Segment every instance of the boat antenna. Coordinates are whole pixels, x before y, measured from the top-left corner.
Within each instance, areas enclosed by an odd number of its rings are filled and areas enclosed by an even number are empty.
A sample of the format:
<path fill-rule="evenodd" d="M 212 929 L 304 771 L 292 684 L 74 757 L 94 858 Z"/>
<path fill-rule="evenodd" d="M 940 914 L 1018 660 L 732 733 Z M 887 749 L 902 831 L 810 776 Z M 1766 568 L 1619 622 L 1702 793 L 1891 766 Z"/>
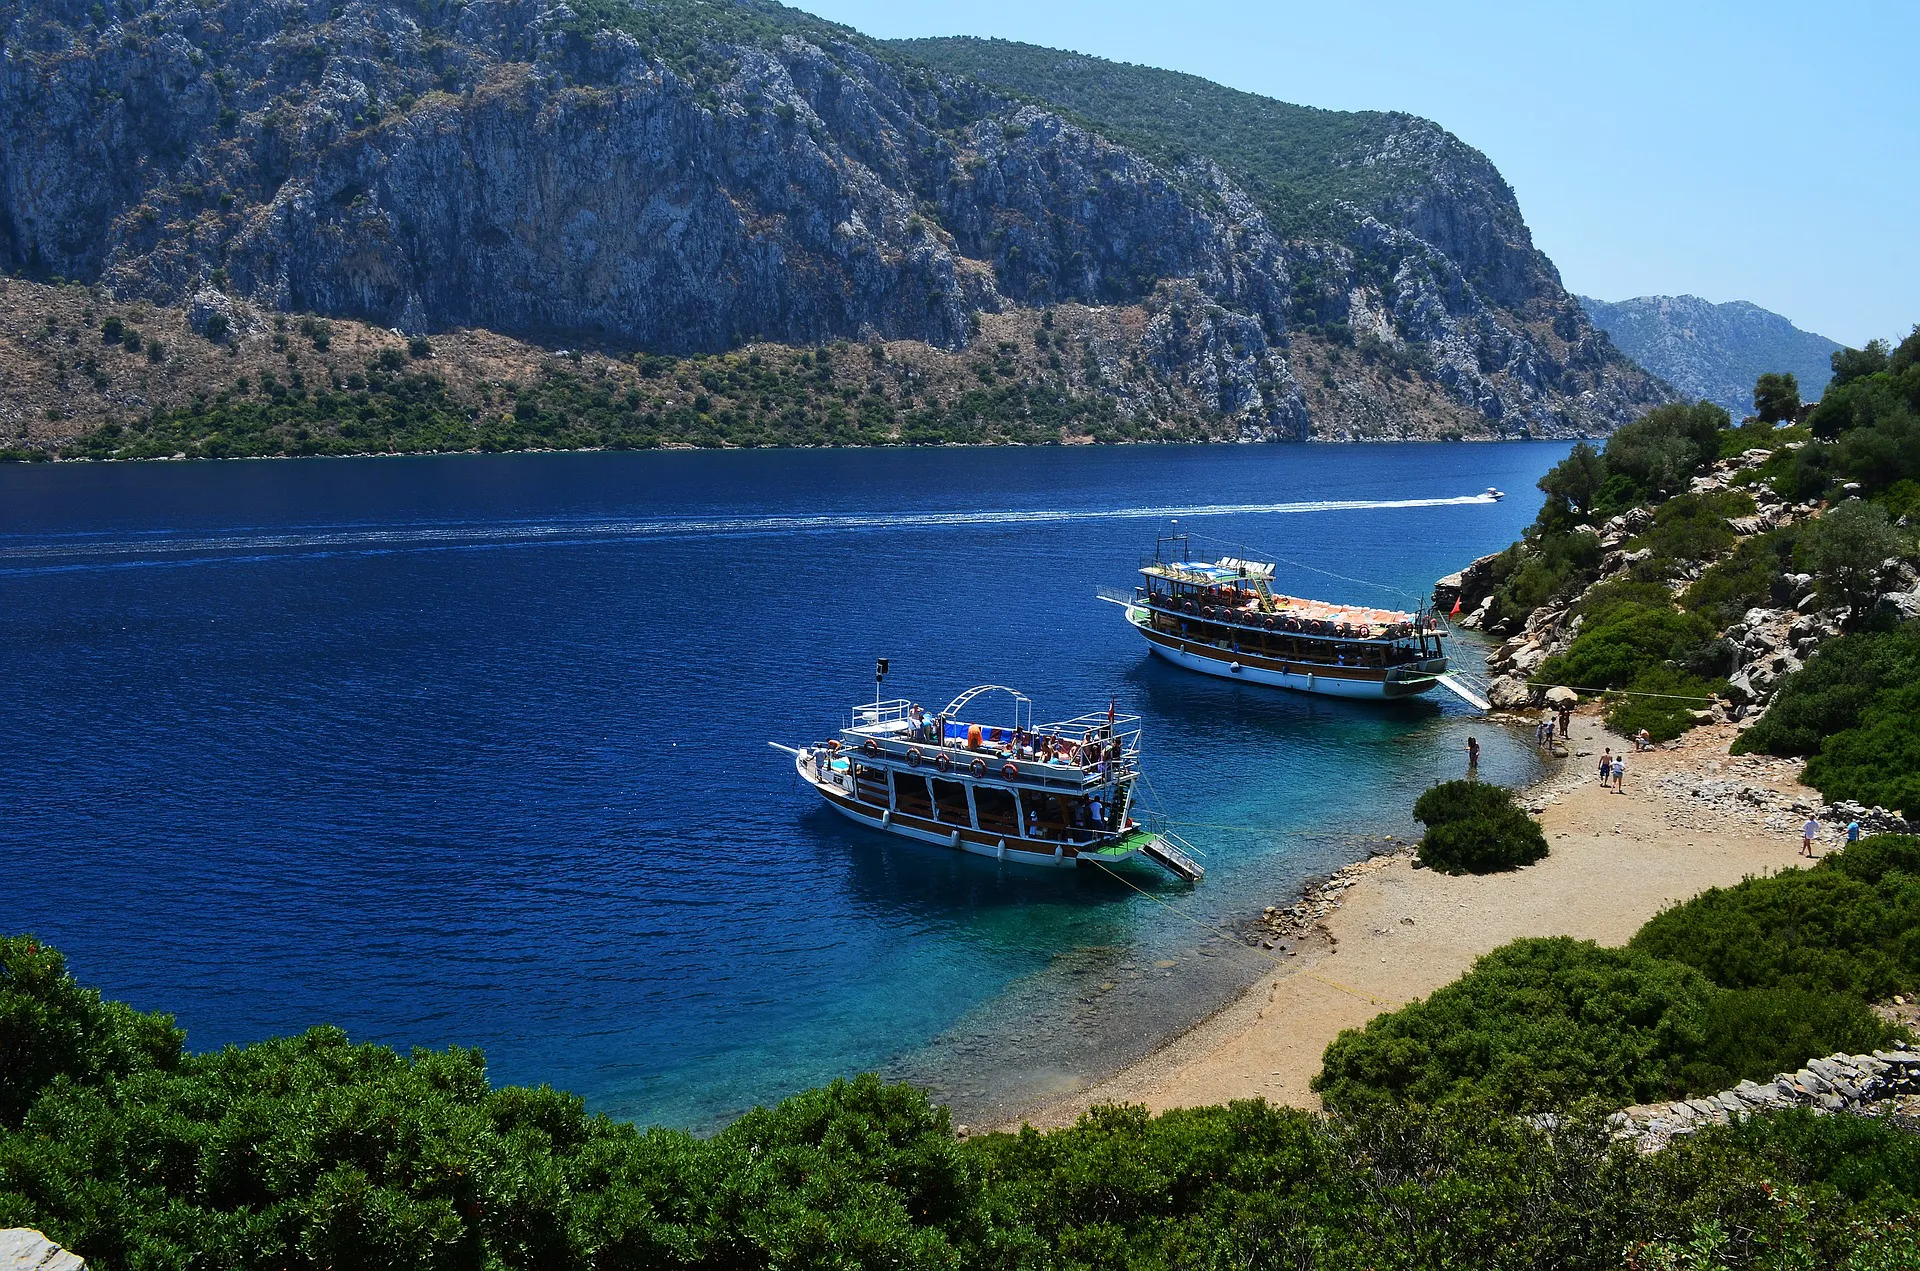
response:
<path fill-rule="evenodd" d="M 881 686 L 889 669 L 889 659 L 882 657 L 877 659 L 875 675 L 876 679 L 876 692 L 875 707 L 877 721 L 879 708 L 881 701 Z"/>

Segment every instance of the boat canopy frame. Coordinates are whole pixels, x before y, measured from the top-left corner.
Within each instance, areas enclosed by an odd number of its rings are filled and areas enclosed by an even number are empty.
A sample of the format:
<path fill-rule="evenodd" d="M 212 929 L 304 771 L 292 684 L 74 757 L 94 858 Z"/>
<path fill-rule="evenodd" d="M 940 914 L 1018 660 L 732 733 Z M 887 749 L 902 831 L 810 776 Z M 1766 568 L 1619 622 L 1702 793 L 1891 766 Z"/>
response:
<path fill-rule="evenodd" d="M 987 684 L 974 686 L 957 696 L 940 714 L 948 720 L 958 721 L 962 709 L 978 697 L 992 693 L 1006 693 L 1013 699 L 1013 731 L 1033 731 L 1032 717 L 1033 703 L 1026 695 L 1015 689 L 1002 685 Z M 1023 707 L 1025 719 L 1022 723 Z"/>

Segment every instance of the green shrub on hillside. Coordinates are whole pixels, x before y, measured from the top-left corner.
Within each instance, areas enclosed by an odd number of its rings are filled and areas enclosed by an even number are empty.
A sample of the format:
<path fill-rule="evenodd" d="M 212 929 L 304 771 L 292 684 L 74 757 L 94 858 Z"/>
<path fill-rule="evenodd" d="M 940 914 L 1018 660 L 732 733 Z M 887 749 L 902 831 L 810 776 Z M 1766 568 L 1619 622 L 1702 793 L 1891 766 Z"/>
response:
<path fill-rule="evenodd" d="M 1658 408 L 1612 433 L 1603 452 L 1609 473 L 1627 478 L 1640 496 L 1636 503 L 1673 496 L 1685 489 L 1690 478 L 1719 457 L 1721 434 L 1730 426 L 1729 418 L 1725 410 L 1704 401 L 1691 405 L 1674 404 Z"/>
<path fill-rule="evenodd" d="M 1896 1032 L 1856 997 L 1789 988 L 1720 991 L 1708 1000 L 1703 1021 L 1705 1037 L 1699 1053 L 1684 1066 L 1679 1077 L 1684 1089 L 1694 1093 L 1711 1093 L 1731 1088 L 1744 1079 L 1764 1082 L 1780 1073 L 1795 1071 L 1810 1058 L 1840 1053 L 1861 1054 L 1889 1044 Z"/>
<path fill-rule="evenodd" d="M 1517 940 L 1480 958 L 1465 976 L 1428 997 L 1376 1018 L 1363 1029 L 1344 1031 L 1328 1048 L 1314 1088 L 1335 1109 L 1361 1108 L 1385 1099 L 1429 1106 L 1478 1099 L 1511 1112 L 1541 1111 L 1596 1100 L 1613 1107 L 1687 1094 L 1681 1073 L 1700 1058 L 1706 1045 L 1705 1010 L 1717 990 L 1694 968 L 1638 952 L 1558 937 Z"/>
<path fill-rule="evenodd" d="M 1488 617 L 1494 625 L 1523 619 L 1529 612 L 1555 597 L 1585 585 L 1596 570 L 1601 557 L 1598 538 L 1591 534 L 1565 534 L 1548 537 L 1537 536 L 1523 544 L 1516 544 L 1504 551 L 1491 565 L 1489 576 L 1493 584 L 1493 603 Z"/>
<path fill-rule="evenodd" d="M 1821 867 L 1750 879 L 1730 888 L 1714 888 L 1649 920 L 1629 942 L 1632 950 L 1694 966 L 1716 984 L 1727 989 L 1786 988 L 1872 1001 L 1920 988 L 1920 875 L 1889 871 L 1871 883 L 1823 862 Z"/>
<path fill-rule="evenodd" d="M 1629 550 L 1649 549 L 1660 566 L 1670 562 L 1705 562 L 1717 558 L 1735 546 L 1737 536 L 1727 523 L 1729 518 L 1749 516 L 1756 510 L 1752 496 L 1742 491 L 1729 490 L 1703 494 L 1681 494 L 1660 504 L 1651 526 L 1628 543 Z"/>
<path fill-rule="evenodd" d="M 1858 726 L 1866 710 L 1888 688 L 1920 679 L 1920 624 L 1906 623 L 1890 631 L 1852 633 L 1824 642 L 1801 669 L 1782 682 L 1765 715 L 1736 739 L 1733 752 L 1805 757 L 1817 752 L 1826 738 Z"/>
<path fill-rule="evenodd" d="M 1723 696 L 1731 690 L 1727 680 L 1705 677 L 1664 665 L 1654 665 L 1638 672 L 1622 693 L 1611 695 L 1605 717 L 1606 727 L 1621 735 L 1632 736 L 1644 729 L 1653 741 L 1665 741 L 1677 737 L 1697 723 L 1692 712 L 1709 708 L 1716 696 Z"/>
<path fill-rule="evenodd" d="M 1904 873 L 1920 879 L 1920 835 L 1881 834 L 1867 837 L 1839 852 L 1832 852 L 1823 857 L 1815 868 L 1839 873 L 1865 883 L 1877 886 L 1891 874 Z"/>
<path fill-rule="evenodd" d="M 1418 847 L 1418 859 L 1421 865 L 1449 874 L 1479 874 L 1512 870 L 1531 864 L 1548 855 L 1548 847 L 1538 824 L 1513 802 L 1511 794 L 1504 788 L 1471 780 L 1456 780 L 1431 787 L 1414 803 L 1413 815 L 1428 827 Z"/>
<path fill-rule="evenodd" d="M 1920 684 L 1910 683 L 1882 692 L 1862 713 L 1857 726 L 1824 738 L 1818 753 L 1809 759 L 1801 779 L 1831 799 L 1842 799 L 1891 808 L 1910 816 L 1920 816 Z"/>
<path fill-rule="evenodd" d="M 1794 527 L 1777 528 L 1741 541 L 1732 554 L 1708 567 L 1681 597 L 1682 606 L 1707 618 L 1717 628 L 1723 629 L 1741 620 L 1747 610 L 1791 604 L 1796 598 L 1775 591 L 1783 575 L 1791 571 L 1797 531 Z"/>
<path fill-rule="evenodd" d="M 103 1000 L 98 992 L 78 985 L 68 974 L 61 954 L 28 938 L 0 938 L 0 1130 L 19 1125 L 31 1104 L 58 1079 L 90 1085 L 140 1070 L 170 1071 L 179 1065 L 184 1036 L 169 1016 L 136 1012 L 122 1003 Z"/>
<path fill-rule="evenodd" d="M 1466 976 L 1429 997 L 1342 1034 L 1328 1050 L 1317 1086 L 1332 1107 L 1352 1108 L 1407 1099 L 1425 1105 L 1475 1099 L 1520 1112 L 1572 1102 L 1588 1091 L 1610 1104 L 1711 1092 L 1799 1067 L 1810 1057 L 1883 1045 L 1897 1033 L 1874 1016 L 1866 1004 L 1920 984 L 1920 837 L 1874 836 L 1816 866 L 1711 890 L 1648 921 L 1623 950 L 1567 940 L 1518 940 L 1484 957 Z"/>
<path fill-rule="evenodd" d="M 1671 605 L 1624 601 L 1612 606 L 1601 620 L 1585 623 L 1567 651 L 1545 662 L 1533 677 L 1536 682 L 1562 684 L 1582 689 L 1625 688 L 1646 671 L 1672 660 L 1683 659 L 1717 637 L 1712 624 L 1698 615 L 1674 610 Z"/>

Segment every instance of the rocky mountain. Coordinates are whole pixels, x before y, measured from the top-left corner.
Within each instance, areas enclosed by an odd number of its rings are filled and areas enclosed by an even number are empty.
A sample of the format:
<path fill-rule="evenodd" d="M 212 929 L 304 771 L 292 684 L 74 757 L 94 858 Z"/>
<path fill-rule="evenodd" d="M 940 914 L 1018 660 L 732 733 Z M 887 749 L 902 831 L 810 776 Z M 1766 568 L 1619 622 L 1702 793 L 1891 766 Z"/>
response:
<path fill-rule="evenodd" d="M 1744 301 L 1715 304 L 1694 296 L 1649 296 L 1611 303 L 1580 296 L 1579 302 L 1592 320 L 1624 352 L 1691 400 L 1708 400 L 1725 407 L 1736 420 L 1752 412 L 1754 382 L 1763 373 L 1788 371 L 1796 375 L 1803 400 L 1818 400 L 1830 376 L 1829 356 L 1844 347 L 1835 341 L 1797 328 L 1785 317 Z"/>
<path fill-rule="evenodd" d="M 225 317 L 231 311 L 323 315 L 424 335 L 474 327 L 541 344 L 696 358 L 756 346 L 875 342 L 961 355 L 992 338 L 994 371 L 1155 436 L 1171 429 L 1235 438 L 1572 435 L 1605 432 L 1667 395 L 1595 329 L 1531 241 L 1510 191 L 1485 159 L 1433 124 L 1406 116 L 1307 112 L 1189 79 L 1004 45 L 1005 66 L 1066 59 L 1081 84 L 1120 83 L 1143 104 L 1170 91 L 1212 113 L 1207 127 L 1157 130 L 1087 94 L 956 61 L 953 46 L 887 46 L 764 0 L 575 0 L 571 5 L 525 0 L 7 0 L 0 11 L 0 267 L 33 280 L 86 283 L 98 306 L 142 302 L 178 310 L 214 341 L 266 339 Z M 733 424 L 704 412 L 696 430 L 719 439 L 765 423 L 751 394 Z M 1047 330 L 1066 307 L 1085 312 L 1065 339 L 1028 346 L 1003 334 Z M 904 400 L 885 389 L 887 437 L 902 437 Z M 799 433 L 832 407 L 812 402 Z"/>

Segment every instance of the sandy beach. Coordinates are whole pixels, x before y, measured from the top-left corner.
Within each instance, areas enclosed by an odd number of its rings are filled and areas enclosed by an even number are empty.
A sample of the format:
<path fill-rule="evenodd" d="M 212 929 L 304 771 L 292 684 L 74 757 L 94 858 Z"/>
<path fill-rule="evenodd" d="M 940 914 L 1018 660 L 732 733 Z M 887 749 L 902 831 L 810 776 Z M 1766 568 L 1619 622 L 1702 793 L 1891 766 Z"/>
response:
<path fill-rule="evenodd" d="M 1320 1106 L 1309 1086 L 1327 1046 L 1338 1034 L 1459 978 L 1480 955 L 1519 937 L 1561 935 L 1621 945 L 1654 913 L 1710 887 L 1799 865 L 1799 819 L 1785 809 L 1792 800 L 1823 801 L 1796 781 L 1798 763 L 1726 754 L 1736 731 L 1731 725 L 1697 728 L 1672 747 L 1628 756 L 1624 790 L 1617 794 L 1599 784 L 1595 770 L 1602 747 L 1622 745 L 1593 714 L 1575 716 L 1569 756 L 1520 797 L 1537 812 L 1552 853 L 1536 866 L 1505 874 L 1453 877 L 1414 867 L 1408 852 L 1374 859 L 1334 880 L 1336 905 L 1273 971 L 1213 1017 L 1108 1080 L 1021 1118 L 1041 1129 L 1070 1123 L 1090 1105 L 1141 1102 L 1155 1111 L 1260 1096 L 1272 1102 L 1310 1109 Z M 1735 783 L 1774 794 L 1729 799 L 1723 787 Z"/>

